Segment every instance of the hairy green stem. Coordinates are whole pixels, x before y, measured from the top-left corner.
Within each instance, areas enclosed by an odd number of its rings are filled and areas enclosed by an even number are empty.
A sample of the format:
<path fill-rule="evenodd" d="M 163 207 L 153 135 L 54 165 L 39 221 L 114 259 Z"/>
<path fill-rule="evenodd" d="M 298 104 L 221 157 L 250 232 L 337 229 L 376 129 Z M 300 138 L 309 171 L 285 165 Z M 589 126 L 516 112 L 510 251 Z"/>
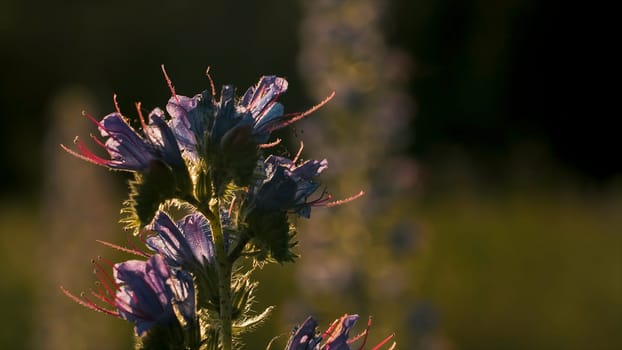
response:
<path fill-rule="evenodd" d="M 221 323 L 220 336 L 223 350 L 232 350 L 232 319 L 231 288 L 232 264 L 229 260 L 225 246 L 225 241 L 220 217 L 219 202 L 218 198 L 212 198 L 209 205 L 213 217 L 210 221 L 210 225 L 215 248 L 215 253 L 218 267 L 219 305 L 219 314 Z"/>

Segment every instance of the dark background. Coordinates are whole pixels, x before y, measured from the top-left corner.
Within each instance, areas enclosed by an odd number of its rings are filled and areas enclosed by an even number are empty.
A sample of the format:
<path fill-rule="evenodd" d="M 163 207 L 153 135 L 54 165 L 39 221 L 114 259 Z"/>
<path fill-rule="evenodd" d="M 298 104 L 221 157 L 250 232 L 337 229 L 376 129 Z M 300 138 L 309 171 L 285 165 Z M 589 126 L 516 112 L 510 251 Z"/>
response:
<path fill-rule="evenodd" d="M 590 15 L 591 8 L 573 8 L 568 4 L 534 0 L 492 1 L 396 1 L 390 2 L 385 20 L 385 33 L 391 45 L 407 50 L 413 60 L 410 92 L 418 104 L 409 155 L 424 160 L 432 157 L 438 149 L 447 146 L 459 148 L 488 164 L 496 164 L 504 159 L 515 145 L 529 142 L 549 151 L 562 167 L 596 182 L 608 181 L 622 170 L 622 163 L 617 161 L 620 145 L 610 112 L 603 108 L 609 101 L 603 86 L 594 83 L 604 71 L 605 52 L 598 50 L 598 24 Z M 164 62 L 180 91 L 189 94 L 205 87 L 205 80 L 201 73 L 209 65 L 216 83 L 230 82 L 242 87 L 248 85 L 258 73 L 277 73 L 288 77 L 292 86 L 299 85 L 296 64 L 300 10 L 295 2 L 273 1 L 240 4 L 216 2 L 205 5 L 198 2 L 180 1 L 164 8 L 150 6 L 145 1 L 96 3 L 66 2 L 62 5 L 35 1 L 6 2 L 2 21 L 0 65 L 3 69 L 0 88 L 0 115 L 3 125 L 0 131 L 1 187 L 3 192 L 35 194 L 41 178 L 41 146 L 49 121 L 45 115 L 54 91 L 69 84 L 78 84 L 93 90 L 102 111 L 112 110 L 111 95 L 114 91 L 127 111 L 139 99 L 146 106 L 156 106 L 169 94 L 158 67 Z M 302 89 L 291 89 L 286 98 L 289 104 L 302 105 L 308 101 Z"/>

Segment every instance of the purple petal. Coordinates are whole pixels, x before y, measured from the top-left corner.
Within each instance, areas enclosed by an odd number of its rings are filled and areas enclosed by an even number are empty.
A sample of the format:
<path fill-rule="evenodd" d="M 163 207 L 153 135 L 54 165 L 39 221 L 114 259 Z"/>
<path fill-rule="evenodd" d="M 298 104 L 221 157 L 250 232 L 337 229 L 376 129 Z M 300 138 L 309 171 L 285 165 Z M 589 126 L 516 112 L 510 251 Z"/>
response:
<path fill-rule="evenodd" d="M 213 262 L 215 253 L 208 220 L 201 213 L 194 213 L 185 217 L 179 224 L 184 234 L 187 243 L 197 261 L 202 264 L 205 262 Z"/>
<path fill-rule="evenodd" d="M 99 129 L 102 136 L 107 138 L 105 143 L 105 147 L 111 158 L 111 162 L 107 165 L 112 168 L 131 170 L 141 170 L 147 168 L 150 162 L 155 158 L 152 153 L 152 149 L 127 123 L 119 113 L 111 113 L 102 119 L 99 125 Z"/>
<path fill-rule="evenodd" d="M 293 176 L 299 177 L 303 179 L 310 179 L 314 177 L 319 176 L 328 166 L 328 162 L 325 158 L 321 161 L 315 160 L 309 160 L 302 164 L 303 165 L 298 166 L 291 170 Z"/>
<path fill-rule="evenodd" d="M 351 350 L 347 343 L 350 331 L 360 316 L 356 315 L 344 315 L 340 320 L 341 324 L 337 325 L 322 348 L 322 349 L 339 350 Z"/>
<path fill-rule="evenodd" d="M 189 113 L 193 111 L 197 106 L 201 98 L 201 94 L 191 98 L 181 95 L 177 95 L 170 98 L 165 110 L 171 115 L 171 127 L 177 141 L 182 152 L 188 157 L 194 161 L 198 161 L 197 147 L 196 130 L 193 130 L 192 123 Z"/>
<path fill-rule="evenodd" d="M 115 302 L 118 307 L 120 316 L 134 323 L 137 335 L 142 335 L 156 324 L 166 324 L 175 318 L 171 300 L 173 296 L 172 290 L 167 283 L 170 277 L 168 267 L 160 255 L 155 255 L 146 261 L 132 260 L 116 264 L 113 271 L 116 282 L 122 286 L 116 292 Z"/>
<path fill-rule="evenodd" d="M 294 333 L 289 340 L 285 350 L 305 350 L 314 349 L 314 347 L 321 338 L 318 339 L 315 334 L 315 331 L 318 325 L 317 321 L 312 317 L 308 317 L 305 321 Z"/>
<path fill-rule="evenodd" d="M 145 132 L 149 140 L 159 151 L 163 160 L 167 163 L 179 167 L 184 165 L 184 164 L 180 151 L 177 140 L 173 132 L 169 126 L 164 120 L 164 115 L 163 111 L 156 107 L 149 115 L 149 125 L 146 127 Z"/>
<path fill-rule="evenodd" d="M 287 80 L 274 76 L 262 76 L 254 88 L 249 89 L 242 99 L 241 105 L 246 107 L 251 113 L 254 119 L 258 122 L 261 117 L 270 109 L 276 98 L 287 90 L 288 86 Z M 270 108 L 266 108 L 268 105 Z"/>
<path fill-rule="evenodd" d="M 187 216 L 177 223 L 174 223 L 166 213 L 159 211 L 152 222 L 147 228 L 158 233 L 147 238 L 147 245 L 152 249 L 164 255 L 169 265 L 178 267 L 182 266 L 203 265 L 207 262 L 213 262 L 214 248 L 211 239 L 211 235 L 207 219 L 201 213 L 194 213 Z"/>
<path fill-rule="evenodd" d="M 146 228 L 149 230 L 154 231 L 158 234 L 147 237 L 146 242 L 149 247 L 163 255 L 166 259 L 168 264 L 175 267 L 182 266 L 184 261 L 191 256 L 191 252 L 183 246 L 184 237 L 177 226 L 167 214 L 161 211 L 158 211 L 151 224 Z"/>

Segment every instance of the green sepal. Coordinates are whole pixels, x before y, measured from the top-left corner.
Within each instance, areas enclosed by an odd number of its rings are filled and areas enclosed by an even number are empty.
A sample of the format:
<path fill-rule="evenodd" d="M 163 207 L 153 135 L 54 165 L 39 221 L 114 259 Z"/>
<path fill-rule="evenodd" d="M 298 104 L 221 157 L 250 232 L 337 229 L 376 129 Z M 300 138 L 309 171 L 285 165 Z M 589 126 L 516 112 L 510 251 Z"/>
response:
<path fill-rule="evenodd" d="M 203 168 L 197 173 L 196 178 L 196 183 L 194 191 L 194 194 L 197 199 L 199 203 L 199 207 L 207 207 L 211 199 L 212 193 L 212 181 L 210 172 Z"/>
<path fill-rule="evenodd" d="M 216 154 L 212 154 L 215 189 L 218 196 L 221 196 L 225 191 L 229 183 L 232 182 L 241 187 L 249 186 L 253 178 L 253 174 L 259 157 L 259 149 L 251 135 L 252 129 L 250 125 L 239 125 L 226 132 L 220 141 L 219 147 L 214 148 L 221 150 Z"/>
<path fill-rule="evenodd" d="M 147 331 L 144 336 L 135 336 L 135 350 L 184 350 L 188 348 L 185 343 L 183 330 L 179 323 L 175 320 L 174 322 L 167 325 L 168 326 L 159 325 L 155 325 Z"/>
<path fill-rule="evenodd" d="M 156 160 L 151 162 L 149 167 L 144 173 L 135 173 L 135 178 L 129 182 L 130 193 L 128 198 L 124 203 L 124 207 L 122 210 L 123 217 L 121 221 L 127 230 L 133 230 L 134 234 L 138 234 L 141 228 L 150 222 L 153 218 L 161 203 L 168 199 L 173 198 L 175 193 L 175 178 L 170 168 L 165 163 Z"/>
<path fill-rule="evenodd" d="M 298 256 L 290 250 L 297 245 L 295 238 L 296 233 L 293 225 L 290 225 L 287 212 L 279 211 L 269 212 L 254 210 L 246 218 L 247 231 L 251 237 L 251 242 L 259 250 L 255 252 L 255 258 L 260 263 L 267 260 L 274 260 L 280 263 L 293 262 Z"/>
<path fill-rule="evenodd" d="M 218 274 L 214 266 L 206 263 L 205 265 L 196 268 L 195 277 L 197 292 L 197 304 L 198 308 L 203 308 L 215 313 L 218 313 L 219 305 Z"/>
<path fill-rule="evenodd" d="M 259 326 L 265 322 L 269 317 L 274 309 L 274 306 L 269 306 L 260 314 L 254 316 L 246 317 L 243 319 L 234 323 L 232 329 L 234 334 L 239 335 L 255 330 Z"/>

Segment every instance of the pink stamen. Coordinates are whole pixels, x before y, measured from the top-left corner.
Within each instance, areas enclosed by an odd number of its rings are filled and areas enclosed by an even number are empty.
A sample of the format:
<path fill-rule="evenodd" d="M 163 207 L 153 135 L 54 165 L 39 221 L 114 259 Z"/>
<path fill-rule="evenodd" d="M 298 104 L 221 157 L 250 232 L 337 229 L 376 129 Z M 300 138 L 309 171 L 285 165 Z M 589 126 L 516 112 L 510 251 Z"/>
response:
<path fill-rule="evenodd" d="M 147 134 L 147 124 L 146 124 L 144 116 L 141 110 L 141 102 L 136 102 L 135 107 L 136 107 L 140 122 L 144 132 Z M 148 138 L 148 135 L 147 136 Z"/>
<path fill-rule="evenodd" d="M 303 141 L 300 142 L 300 147 L 296 155 L 292 161 L 293 164 L 295 164 L 298 160 L 301 155 L 302 151 L 303 151 L 304 145 Z"/>
<path fill-rule="evenodd" d="M 330 95 L 318 104 L 314 106 L 306 111 L 301 113 L 287 114 L 282 117 L 288 118 L 292 117 L 291 119 L 287 120 L 280 124 L 274 125 L 268 129 L 269 133 L 277 129 L 290 125 L 314 112 L 326 104 L 335 96 L 334 90 Z"/>
<path fill-rule="evenodd" d="M 264 144 L 260 144 L 259 147 L 261 149 L 265 149 L 273 147 L 281 143 L 282 140 L 280 139 L 278 139 L 273 142 Z"/>
<path fill-rule="evenodd" d="M 357 194 L 344 199 L 335 201 L 328 203 L 325 204 L 326 207 L 331 207 L 344 204 L 352 201 L 361 197 L 366 193 L 362 190 Z"/>
<path fill-rule="evenodd" d="M 91 115 L 84 111 L 81 113 L 86 117 L 90 119 L 93 123 L 97 125 L 98 128 L 106 132 L 110 138 L 114 139 L 115 140 L 120 143 L 121 142 L 119 138 L 112 133 L 109 132 L 107 128 L 105 128 L 103 124 Z M 125 118 L 120 114 L 121 119 L 125 122 Z M 104 143 L 99 142 L 99 143 L 102 147 L 106 147 L 102 144 Z M 127 126 L 132 130 L 134 129 L 128 124 Z M 127 138 L 131 140 L 131 137 Z"/>
<path fill-rule="evenodd" d="M 362 337 L 364 337 L 363 342 L 360 346 L 358 350 L 362 350 L 364 346 L 366 343 L 369 332 L 372 322 L 372 318 L 371 315 L 368 319 L 368 322 L 367 327 L 363 332 L 347 341 L 348 345 L 358 340 Z"/>
<path fill-rule="evenodd" d="M 142 255 L 142 256 L 147 258 L 151 256 L 143 251 L 143 250 L 136 246 L 136 244 L 132 241 L 131 237 L 128 233 L 127 238 L 128 243 L 134 251 L 138 253 L 138 255 Z M 146 239 L 141 239 L 142 243 L 146 243 Z"/>
<path fill-rule="evenodd" d="M 106 132 L 110 138 L 114 139 L 115 140 L 120 143 L 121 143 L 120 139 L 114 134 L 109 132 L 100 121 L 96 120 L 93 116 L 83 111 L 83 115 L 90 119 L 90 120 L 98 126 L 98 128 Z M 91 135 L 92 138 L 101 146 L 105 148 L 107 148 L 104 143 L 101 142 Z M 124 117 L 120 114 L 121 119 L 125 121 Z M 133 130 L 132 126 L 127 126 L 132 130 Z M 129 140 L 132 137 L 128 137 Z"/>
<path fill-rule="evenodd" d="M 104 303 L 105 303 L 111 306 L 116 307 L 114 299 L 114 295 L 113 298 L 108 297 L 109 294 L 103 289 L 101 288 L 100 283 L 97 283 L 98 287 L 98 288 L 97 292 L 91 289 L 90 291 L 92 296 Z"/>
<path fill-rule="evenodd" d="M 94 164 L 101 165 L 106 165 L 111 163 L 111 161 L 102 158 L 92 153 L 77 136 L 74 140 L 74 143 L 78 148 L 81 153 L 79 153 L 69 148 L 62 144 L 60 145 L 65 151 L 74 156 Z"/>
<path fill-rule="evenodd" d="M 82 306 L 95 311 L 104 313 L 112 316 L 119 317 L 119 312 L 115 311 L 104 308 L 96 304 L 88 299 L 83 295 L 84 293 L 80 294 L 82 298 L 76 296 L 64 288 L 65 287 L 60 286 L 61 291 L 68 297 L 74 301 Z"/>
<path fill-rule="evenodd" d="M 332 198 L 332 194 L 331 194 L 325 189 L 324 189 L 318 198 L 314 200 L 307 202 L 307 204 L 314 206 L 325 206 L 325 203 L 331 200 Z"/>
<path fill-rule="evenodd" d="M 96 240 L 96 242 L 117 250 L 135 255 L 144 257 L 148 257 L 148 255 L 138 249 L 136 249 L 136 246 L 132 243 L 130 241 L 130 243 L 134 249 L 131 249 L 127 248 L 104 241 L 98 240 Z M 129 242 L 129 237 L 128 240 Z"/>
<path fill-rule="evenodd" d="M 371 349 L 372 350 L 378 350 L 390 340 L 394 337 L 395 334 L 392 334 L 383 340 L 378 344 Z M 394 349 L 396 345 L 395 343 L 388 349 L 390 350 Z"/>
<path fill-rule="evenodd" d="M 99 263 L 94 260 L 92 261 L 96 268 L 96 276 L 104 289 L 106 290 L 109 295 L 114 295 L 115 291 L 118 287 L 118 284 L 112 278 L 109 273 L 107 273 Z M 111 287 L 113 285 L 114 289 Z"/>
<path fill-rule="evenodd" d="M 86 117 L 92 121 L 95 124 L 99 127 L 101 127 L 101 123 L 94 117 L 87 112 L 86 111 L 82 111 L 82 115 L 85 117 Z"/>
<path fill-rule="evenodd" d="M 208 66 L 205 73 L 209 81 L 211 89 L 211 93 L 214 98 L 216 94 L 216 92 L 215 85 L 213 80 L 210 74 L 210 67 Z"/>
<path fill-rule="evenodd" d="M 328 328 L 322 335 L 322 338 L 324 338 L 331 334 L 333 330 L 337 325 L 341 318 L 340 319 L 336 319 Z"/>
<path fill-rule="evenodd" d="M 96 135 L 92 134 L 89 135 L 94 142 L 103 148 L 106 148 L 106 146 L 104 142 L 99 139 Z"/>
<path fill-rule="evenodd" d="M 180 102 L 179 98 L 178 98 L 173 85 L 172 84 L 171 80 L 168 75 L 164 66 L 162 63 L 161 68 L 168 86 L 170 91 L 172 95 L 176 100 L 179 105 L 180 103 Z"/>
<path fill-rule="evenodd" d="M 122 114 L 119 107 L 117 100 L 117 95 L 115 94 L 117 93 L 113 94 L 113 101 L 115 108 L 116 112 L 120 115 L 122 115 Z"/>

